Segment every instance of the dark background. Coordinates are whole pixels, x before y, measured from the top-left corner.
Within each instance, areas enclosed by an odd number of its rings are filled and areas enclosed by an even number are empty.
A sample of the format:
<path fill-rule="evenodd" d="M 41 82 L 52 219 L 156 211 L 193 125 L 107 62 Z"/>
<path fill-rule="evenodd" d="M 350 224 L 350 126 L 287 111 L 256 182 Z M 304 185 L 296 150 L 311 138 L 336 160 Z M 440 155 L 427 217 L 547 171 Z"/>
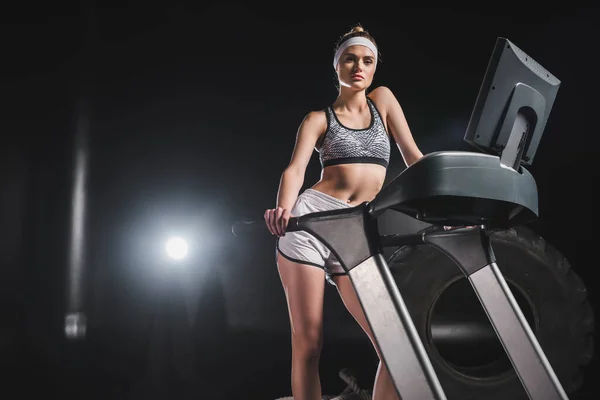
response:
<path fill-rule="evenodd" d="M 337 95 L 331 62 L 335 40 L 359 22 L 375 37 L 383 56 L 372 86 L 388 85 L 402 105 L 415 138 L 423 152 L 469 149 L 462 139 L 495 39 L 505 36 L 563 81 L 531 171 L 538 184 L 541 217 L 531 227 L 564 255 L 588 288 L 588 299 L 594 308 L 600 287 L 596 278 L 596 184 L 599 180 L 597 125 L 597 9 L 570 9 L 521 13 L 465 9 L 391 9 L 364 3 L 329 11 L 305 4 L 267 5 L 186 5 L 177 1 L 155 6 L 140 2 L 118 5 L 67 4 L 7 10 L 2 17 L 2 106 L 0 161 L 2 178 L 0 236 L 2 263 L 0 358 L 6 390 L 18 389 L 22 395 L 62 394 L 70 398 L 120 398 L 167 376 L 166 370 L 152 369 L 171 337 L 178 370 L 207 398 L 272 398 L 289 395 L 289 321 L 274 260 L 273 237 L 233 237 L 230 224 L 242 216 L 257 218 L 274 204 L 281 173 L 289 161 L 298 126 L 306 113 L 332 103 Z M 85 297 L 89 332 L 84 342 L 66 342 L 62 333 L 67 291 L 67 263 L 74 134 L 78 116 L 91 124 L 86 250 Z M 333 288 L 326 288 L 325 346 L 322 363 L 324 393 L 336 392 L 345 387 L 336 375 L 341 367 L 354 364 L 367 382 L 375 372 L 376 360 L 361 332 L 344 310 Z M 171 234 L 181 234 L 191 242 L 190 257 L 180 266 L 169 266 L 161 257 L 164 240 Z M 581 393 L 593 396 L 597 365 L 593 359 Z M 305 188 L 320 178 L 316 152 L 306 174 Z M 405 168 L 394 146 L 388 180 Z M 88 115 L 77 114 L 80 99 L 89 101 Z M 168 337 L 159 332 L 168 327 L 173 329 Z"/>

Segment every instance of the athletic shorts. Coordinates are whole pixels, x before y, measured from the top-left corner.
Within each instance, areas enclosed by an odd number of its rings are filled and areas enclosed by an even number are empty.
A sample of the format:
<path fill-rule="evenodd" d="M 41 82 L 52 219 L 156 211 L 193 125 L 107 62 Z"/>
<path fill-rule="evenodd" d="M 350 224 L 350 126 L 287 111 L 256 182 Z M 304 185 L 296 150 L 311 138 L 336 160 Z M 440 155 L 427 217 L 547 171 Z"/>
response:
<path fill-rule="evenodd" d="M 293 262 L 305 264 L 324 269 L 326 278 L 329 283 L 334 284 L 331 278 L 338 275 L 346 275 L 345 271 L 328 247 L 312 235 L 304 231 L 297 231 L 295 232 L 286 232 L 285 236 L 278 238 L 277 243 L 277 251 L 285 258 Z M 298 197 L 291 211 L 291 216 L 295 217 L 310 213 L 346 208 L 351 208 L 349 204 L 342 200 L 316 190 L 309 188 L 302 192 Z"/>

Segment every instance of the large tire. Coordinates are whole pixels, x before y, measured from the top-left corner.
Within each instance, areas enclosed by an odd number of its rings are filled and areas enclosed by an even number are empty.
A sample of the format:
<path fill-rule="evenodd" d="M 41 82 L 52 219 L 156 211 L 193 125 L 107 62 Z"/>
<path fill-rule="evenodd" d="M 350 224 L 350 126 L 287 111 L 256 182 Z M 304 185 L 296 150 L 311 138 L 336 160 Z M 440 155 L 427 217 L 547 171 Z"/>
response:
<path fill-rule="evenodd" d="M 528 400 L 526 393 L 508 360 L 472 288 L 460 270 L 448 257 L 429 245 L 400 247 L 389 257 L 388 264 L 449 400 L 485 399 L 490 400 Z M 585 285 L 571 268 L 567 259 L 543 239 L 528 228 L 519 228 L 496 232 L 492 236 L 492 245 L 498 266 L 518 300 L 543 350 L 567 393 L 574 394 L 583 384 L 584 369 L 591 360 L 593 352 L 594 316 L 588 300 Z M 445 308 L 447 317 L 452 315 L 452 307 L 466 315 L 465 310 L 470 309 L 471 317 L 480 321 L 493 336 L 489 336 L 486 344 L 470 342 L 444 348 L 441 340 L 437 340 L 432 328 L 439 319 L 439 310 Z M 457 363 L 456 349 L 460 349 L 465 359 L 470 358 L 470 365 Z M 495 359 L 481 360 L 481 354 L 488 352 L 494 347 L 497 352 Z M 454 299 L 447 298 L 453 292 Z"/>

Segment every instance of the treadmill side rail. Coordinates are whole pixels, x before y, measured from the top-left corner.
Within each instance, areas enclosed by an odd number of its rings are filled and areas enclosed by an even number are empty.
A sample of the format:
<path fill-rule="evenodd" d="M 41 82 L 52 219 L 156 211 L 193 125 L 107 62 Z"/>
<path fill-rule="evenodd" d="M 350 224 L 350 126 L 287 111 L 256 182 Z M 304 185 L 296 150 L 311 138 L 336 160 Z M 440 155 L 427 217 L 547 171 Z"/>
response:
<path fill-rule="evenodd" d="M 400 397 L 404 400 L 446 400 L 445 395 L 421 340 L 386 262 L 381 254 L 376 254 L 349 271 L 349 275 L 381 353 L 385 364 L 388 370 Z"/>

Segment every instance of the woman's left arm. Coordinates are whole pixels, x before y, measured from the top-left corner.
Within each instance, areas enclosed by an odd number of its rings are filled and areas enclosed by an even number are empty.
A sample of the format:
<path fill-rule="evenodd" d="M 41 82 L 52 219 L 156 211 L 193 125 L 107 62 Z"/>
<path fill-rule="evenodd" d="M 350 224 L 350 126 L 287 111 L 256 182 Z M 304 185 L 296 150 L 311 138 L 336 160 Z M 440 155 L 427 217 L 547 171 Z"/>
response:
<path fill-rule="evenodd" d="M 408 167 L 424 156 L 416 144 L 401 106 L 392 91 L 388 88 L 384 86 L 379 86 L 368 95 L 375 101 L 377 105 L 385 114 L 388 129 L 394 139 L 403 158 Z"/>

